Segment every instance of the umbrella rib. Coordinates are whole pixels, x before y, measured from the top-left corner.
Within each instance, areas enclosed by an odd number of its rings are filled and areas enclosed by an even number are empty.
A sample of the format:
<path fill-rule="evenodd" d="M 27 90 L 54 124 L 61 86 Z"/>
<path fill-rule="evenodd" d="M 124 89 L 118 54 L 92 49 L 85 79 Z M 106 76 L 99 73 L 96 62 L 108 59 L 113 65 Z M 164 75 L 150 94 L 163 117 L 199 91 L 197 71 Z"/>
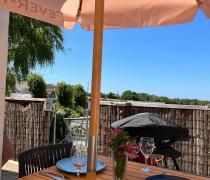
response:
<path fill-rule="evenodd" d="M 77 16 L 76 14 L 77 19 L 78 19 L 81 13 L 82 8 L 83 0 L 80 0 L 80 4 L 77 12 Z"/>
<path fill-rule="evenodd" d="M 205 1 L 206 0 L 204 0 L 196 0 L 197 3 L 200 8 L 201 6 Z"/>

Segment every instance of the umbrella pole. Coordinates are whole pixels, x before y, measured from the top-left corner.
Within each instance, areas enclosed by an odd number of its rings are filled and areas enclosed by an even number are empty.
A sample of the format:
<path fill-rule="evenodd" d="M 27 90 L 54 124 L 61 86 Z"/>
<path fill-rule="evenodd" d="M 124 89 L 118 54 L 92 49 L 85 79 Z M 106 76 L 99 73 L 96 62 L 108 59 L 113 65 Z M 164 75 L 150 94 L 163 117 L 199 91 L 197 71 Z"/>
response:
<path fill-rule="evenodd" d="M 92 76 L 91 95 L 91 99 L 90 120 L 89 131 L 88 152 L 88 156 L 87 169 L 88 167 L 87 179 L 91 180 L 96 179 L 96 170 L 95 166 L 97 157 L 97 139 L 99 126 L 99 122 L 100 116 L 99 117 L 100 105 L 100 95 L 101 77 L 102 55 L 103 35 L 103 31 L 104 9 L 104 0 L 96 0 L 95 3 L 95 11 L 94 32 L 94 44 L 93 55 Z"/>
<path fill-rule="evenodd" d="M 5 91 L 6 83 L 7 65 L 8 47 L 8 35 L 9 17 L 9 12 L 4 10 L 0 10 L 0 25 L 1 23 L 0 30 L 0 167 L 2 163 L 2 157 L 3 139 L 4 126 L 5 108 Z M 1 178 L 1 169 L 0 171 L 0 180 Z"/>

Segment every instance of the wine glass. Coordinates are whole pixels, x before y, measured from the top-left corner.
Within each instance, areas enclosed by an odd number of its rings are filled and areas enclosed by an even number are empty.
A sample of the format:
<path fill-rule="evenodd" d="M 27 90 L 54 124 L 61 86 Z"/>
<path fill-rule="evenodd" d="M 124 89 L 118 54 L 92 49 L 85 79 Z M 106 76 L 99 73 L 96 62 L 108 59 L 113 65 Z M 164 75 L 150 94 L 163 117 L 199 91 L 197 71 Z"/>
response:
<path fill-rule="evenodd" d="M 154 138 L 146 137 L 141 137 L 140 140 L 139 144 L 140 146 L 141 153 L 144 155 L 145 159 L 145 167 L 141 169 L 143 172 L 147 173 L 151 171 L 151 169 L 147 166 L 148 162 L 147 164 L 149 156 L 151 155 L 155 147 L 154 144 Z"/>
<path fill-rule="evenodd" d="M 87 147 L 83 141 L 78 141 L 74 142 L 72 147 L 70 160 L 73 165 L 75 168 L 77 172 L 77 176 L 80 176 L 80 170 L 86 165 L 87 161 Z"/>

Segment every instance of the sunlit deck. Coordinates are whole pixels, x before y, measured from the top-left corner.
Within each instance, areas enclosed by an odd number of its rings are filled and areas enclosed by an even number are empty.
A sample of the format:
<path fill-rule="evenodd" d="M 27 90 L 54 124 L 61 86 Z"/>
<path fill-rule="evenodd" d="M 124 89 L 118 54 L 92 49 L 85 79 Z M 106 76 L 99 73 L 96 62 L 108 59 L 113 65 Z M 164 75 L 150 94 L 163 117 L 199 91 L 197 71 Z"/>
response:
<path fill-rule="evenodd" d="M 18 178 L 18 163 L 17 161 L 9 160 L 2 168 L 2 178 L 0 179 L 5 180 L 14 180 Z"/>

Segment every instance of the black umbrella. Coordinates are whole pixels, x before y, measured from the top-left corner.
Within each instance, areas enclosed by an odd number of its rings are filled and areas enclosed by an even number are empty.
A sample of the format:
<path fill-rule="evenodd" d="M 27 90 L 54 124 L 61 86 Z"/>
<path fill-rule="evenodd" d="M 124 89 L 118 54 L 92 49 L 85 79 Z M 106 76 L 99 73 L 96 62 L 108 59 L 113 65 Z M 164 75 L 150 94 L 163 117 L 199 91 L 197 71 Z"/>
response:
<path fill-rule="evenodd" d="M 140 113 L 115 122 L 111 124 L 112 129 L 113 128 L 123 128 L 130 136 L 138 138 L 141 137 L 153 137 L 156 141 L 171 140 L 169 141 L 184 140 L 188 140 L 189 138 L 189 133 L 188 129 L 181 126 L 157 114 L 151 113 Z"/>

